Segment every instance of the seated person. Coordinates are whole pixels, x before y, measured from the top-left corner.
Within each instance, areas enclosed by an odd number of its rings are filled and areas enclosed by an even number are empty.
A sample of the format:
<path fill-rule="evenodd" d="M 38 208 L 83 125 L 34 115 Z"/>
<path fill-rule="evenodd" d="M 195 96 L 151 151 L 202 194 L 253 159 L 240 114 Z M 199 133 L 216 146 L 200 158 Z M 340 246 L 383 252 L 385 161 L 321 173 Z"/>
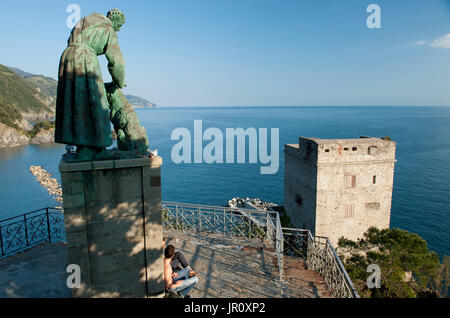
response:
<path fill-rule="evenodd" d="M 181 269 L 177 266 L 181 264 L 182 268 L 189 268 L 190 270 L 189 277 L 196 276 L 198 275 L 189 265 L 181 251 L 177 251 L 172 258 L 171 263 L 172 268 L 173 272 L 177 272 Z M 163 248 L 165 248 L 165 242 L 163 239 Z"/>
<path fill-rule="evenodd" d="M 174 274 L 171 264 L 172 259 L 175 253 L 175 249 L 173 245 L 168 245 L 164 251 L 164 272 L 165 286 L 166 290 L 172 293 L 176 293 L 182 297 L 187 298 L 192 297 L 188 293 L 198 282 L 198 277 L 189 277 L 191 270 L 188 266 Z"/>

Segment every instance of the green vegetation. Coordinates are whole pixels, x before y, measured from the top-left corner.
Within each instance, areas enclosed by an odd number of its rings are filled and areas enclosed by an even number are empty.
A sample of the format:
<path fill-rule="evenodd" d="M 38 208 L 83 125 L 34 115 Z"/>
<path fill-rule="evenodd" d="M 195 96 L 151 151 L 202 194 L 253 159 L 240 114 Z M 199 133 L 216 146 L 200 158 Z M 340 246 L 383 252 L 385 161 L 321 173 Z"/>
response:
<path fill-rule="evenodd" d="M 38 87 L 48 95 L 56 100 L 57 90 L 57 81 L 51 78 L 39 75 L 35 75 L 35 76 L 28 77 L 27 76 L 26 81 L 37 87 Z"/>
<path fill-rule="evenodd" d="M 49 106 L 52 101 L 50 94 L 53 88 L 56 96 L 56 81 L 42 76 L 38 76 L 15 69 L 14 71 L 0 64 L 0 122 L 15 129 L 20 133 L 30 138 L 36 136 L 40 131 L 54 128 L 54 123 L 46 121 L 35 124 L 31 131 L 27 131 L 20 127 L 23 118 L 23 114 L 30 113 L 40 114 L 41 113 L 53 112 L 53 108 Z M 38 92 L 37 87 L 42 89 Z M 49 92 L 46 91 L 48 88 Z"/>
<path fill-rule="evenodd" d="M 444 261 L 441 265 L 437 254 L 429 250 L 426 241 L 416 234 L 398 229 L 379 229 L 372 227 L 365 233 L 363 238 L 356 241 L 341 238 L 338 245 L 341 259 L 356 288 L 362 297 L 435 297 L 440 294 L 448 296 L 449 256 L 444 256 Z M 367 268 L 371 263 L 380 266 L 381 272 L 381 288 L 367 289 L 367 283 L 368 273 Z"/>
<path fill-rule="evenodd" d="M 55 122 L 46 121 L 42 121 L 34 125 L 33 130 L 29 132 L 28 133 L 31 138 L 33 137 L 43 130 L 48 130 L 54 128 L 55 128 Z"/>
<path fill-rule="evenodd" d="M 17 125 L 22 119 L 22 113 L 35 112 L 35 113 L 50 112 L 53 110 L 37 98 L 38 94 L 35 86 L 34 86 L 12 71 L 8 68 L 0 64 L 0 122 L 6 125 L 14 128 L 23 133 L 26 133 Z"/>
<path fill-rule="evenodd" d="M 15 129 L 20 130 L 19 126 L 18 128 L 17 122 L 21 120 L 22 118 L 21 114 L 16 107 L 13 106 L 9 104 L 3 103 L 2 99 L 0 94 L 0 122 L 8 126 L 15 128 Z"/>

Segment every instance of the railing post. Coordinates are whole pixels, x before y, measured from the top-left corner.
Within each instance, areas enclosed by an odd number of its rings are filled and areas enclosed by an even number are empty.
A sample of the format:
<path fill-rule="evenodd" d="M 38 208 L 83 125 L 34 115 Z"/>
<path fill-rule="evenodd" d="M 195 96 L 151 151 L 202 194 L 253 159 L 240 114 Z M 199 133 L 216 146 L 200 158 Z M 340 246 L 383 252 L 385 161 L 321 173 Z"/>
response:
<path fill-rule="evenodd" d="M 49 215 L 48 206 L 46 209 L 47 224 L 48 234 L 48 239 L 50 243 L 51 241 L 51 235 L 50 224 Z"/>
<path fill-rule="evenodd" d="M 178 221 L 178 205 L 175 205 L 175 229 L 178 233 L 179 230 L 178 225 L 179 222 Z"/>
<path fill-rule="evenodd" d="M 223 212 L 223 235 L 225 238 L 226 234 L 226 210 L 224 207 Z"/>
<path fill-rule="evenodd" d="M 26 221 L 26 214 L 24 214 L 24 227 L 26 239 L 26 246 L 28 246 L 29 245 L 28 238 L 27 224 Z"/>
<path fill-rule="evenodd" d="M 1 251 L 1 255 L 2 257 L 4 255 L 3 242 L 2 228 L 0 223 L 0 241 Z"/>
<path fill-rule="evenodd" d="M 197 207 L 197 233 L 200 234 L 201 232 L 201 222 L 200 207 Z"/>

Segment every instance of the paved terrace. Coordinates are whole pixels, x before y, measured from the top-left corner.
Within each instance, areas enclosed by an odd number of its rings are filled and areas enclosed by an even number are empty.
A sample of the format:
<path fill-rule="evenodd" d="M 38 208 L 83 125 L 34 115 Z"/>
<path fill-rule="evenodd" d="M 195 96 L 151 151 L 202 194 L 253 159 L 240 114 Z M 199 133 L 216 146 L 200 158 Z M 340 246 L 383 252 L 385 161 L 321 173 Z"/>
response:
<path fill-rule="evenodd" d="M 199 274 L 199 284 L 191 291 L 192 297 L 203 298 L 249 298 L 260 297 L 264 298 L 285 297 L 330 297 L 324 281 L 316 272 L 304 269 L 302 259 L 285 257 L 285 282 L 278 282 L 279 273 L 275 254 L 273 250 L 256 246 L 247 246 L 248 243 L 234 242 L 199 236 L 195 236 L 165 232 L 166 244 L 173 244 L 177 249 L 182 251 L 191 265 Z M 50 244 L 46 243 L 17 254 L 0 260 L 0 297 L 70 297 L 71 293 L 65 285 L 66 247 L 64 243 Z"/>
<path fill-rule="evenodd" d="M 195 236 L 165 232 L 166 244 L 173 244 L 177 250 L 181 250 L 193 269 L 199 273 L 199 284 L 190 292 L 194 298 L 277 298 L 281 297 L 300 298 L 330 297 L 325 282 L 316 272 L 304 269 L 303 260 L 299 258 L 292 258 L 285 256 L 285 281 L 280 283 L 276 255 L 273 249 L 266 248 L 259 246 L 250 246 L 240 242 L 210 238 L 203 236 Z"/>

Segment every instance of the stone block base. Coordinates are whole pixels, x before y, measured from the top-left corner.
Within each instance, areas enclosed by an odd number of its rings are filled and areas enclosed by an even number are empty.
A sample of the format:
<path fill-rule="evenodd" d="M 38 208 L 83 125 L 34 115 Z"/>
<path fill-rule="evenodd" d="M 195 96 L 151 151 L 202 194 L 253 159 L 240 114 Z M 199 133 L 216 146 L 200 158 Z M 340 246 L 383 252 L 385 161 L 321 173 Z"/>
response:
<path fill-rule="evenodd" d="M 68 264 L 78 264 L 81 270 L 81 287 L 72 289 L 73 297 L 156 297 L 164 294 L 163 268 L 161 193 L 161 177 L 160 168 L 163 161 L 160 157 L 69 163 L 62 160 L 59 167 L 61 173 L 68 252 Z"/>

